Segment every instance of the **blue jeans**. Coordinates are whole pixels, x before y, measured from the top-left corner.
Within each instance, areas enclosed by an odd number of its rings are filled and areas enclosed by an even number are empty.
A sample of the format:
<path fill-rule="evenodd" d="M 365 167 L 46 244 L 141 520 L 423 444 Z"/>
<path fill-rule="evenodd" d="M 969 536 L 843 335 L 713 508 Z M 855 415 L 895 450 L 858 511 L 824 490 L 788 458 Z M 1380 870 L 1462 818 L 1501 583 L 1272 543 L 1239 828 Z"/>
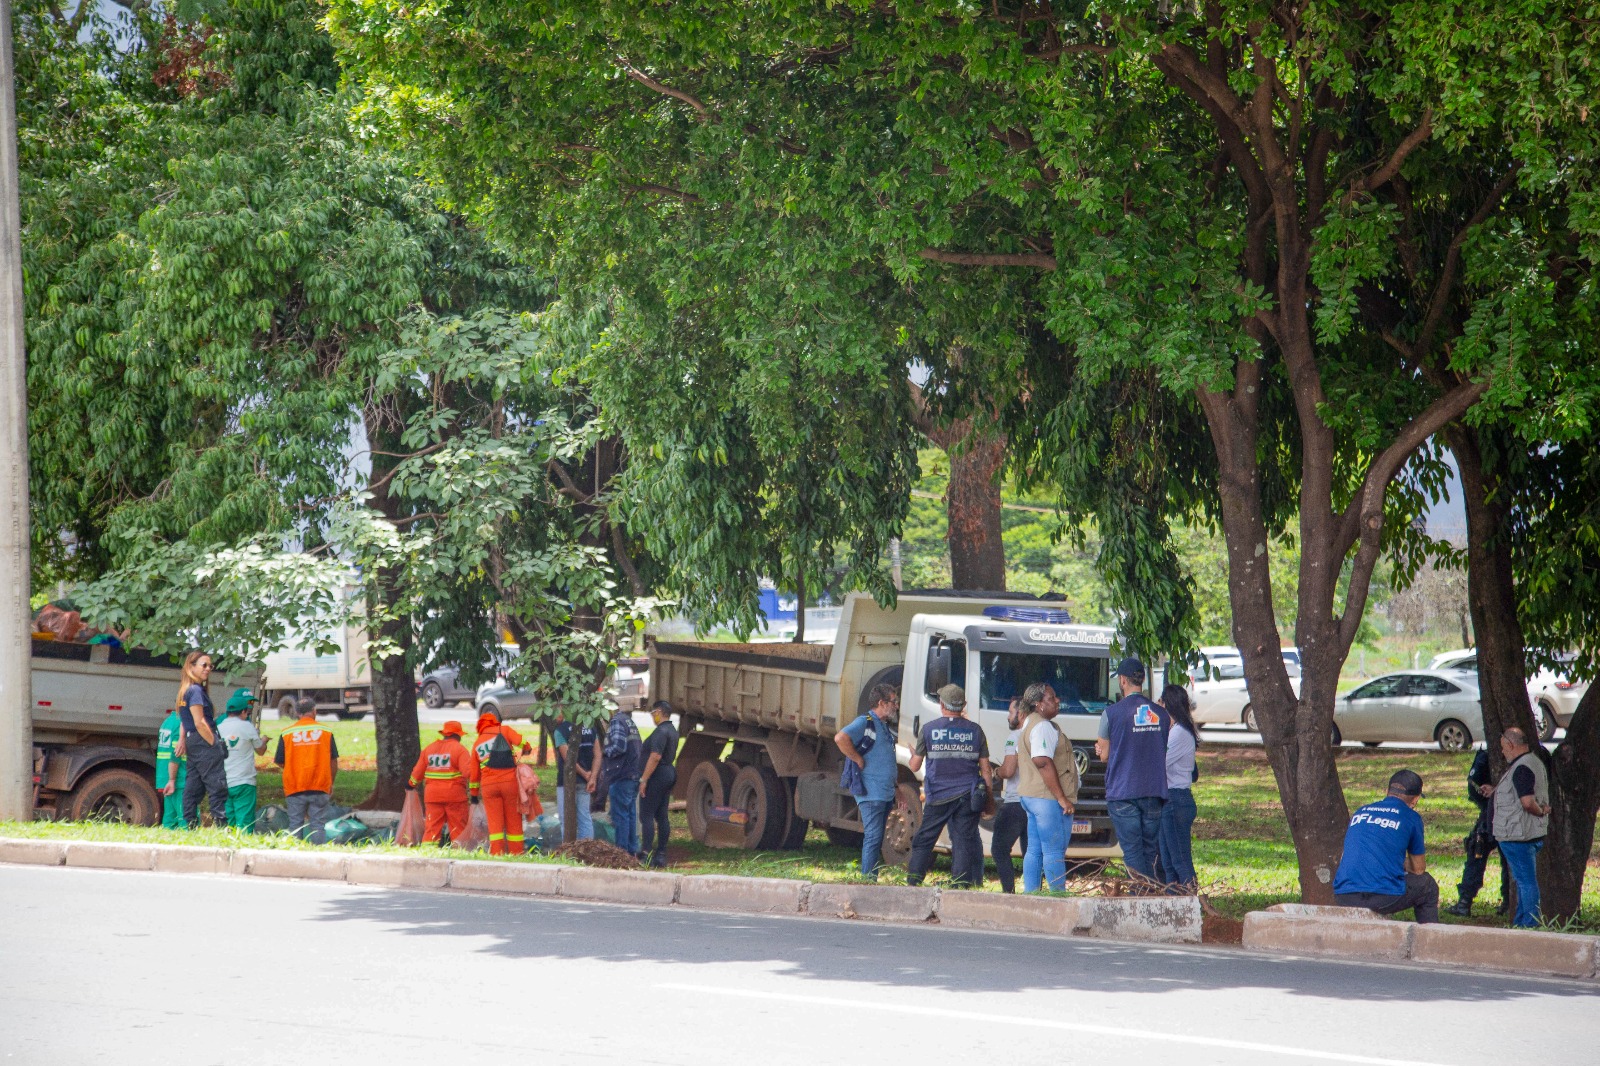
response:
<path fill-rule="evenodd" d="M 608 797 L 610 816 L 616 835 L 616 846 L 631 854 L 637 854 L 640 849 L 638 818 L 638 778 L 629 778 L 612 783 L 608 790 Z"/>
<path fill-rule="evenodd" d="M 864 877 L 875 877 L 881 862 L 881 852 L 887 817 L 894 805 L 894 800 L 880 801 L 858 799 L 857 804 L 864 828 L 864 835 L 861 858 L 861 871 Z"/>
<path fill-rule="evenodd" d="M 595 840 L 595 817 L 589 811 L 589 800 L 594 798 L 579 780 L 578 787 L 578 840 Z M 562 824 L 566 822 L 566 788 L 555 791 L 558 811 L 562 812 Z"/>
<path fill-rule="evenodd" d="M 1125 865 L 1129 871 L 1154 881 L 1159 849 L 1159 830 L 1163 800 L 1155 796 L 1108 801 L 1107 809 L 1121 848 Z"/>
<path fill-rule="evenodd" d="M 1027 817 L 1027 844 L 1023 865 L 1023 891 L 1030 893 L 1037 892 L 1046 881 L 1051 891 L 1065 891 L 1065 852 L 1070 831 L 1070 824 L 1059 803 L 1052 797 L 1024 797 L 1019 798 Z"/>
<path fill-rule="evenodd" d="M 1168 886 L 1193 886 L 1198 882 L 1192 856 L 1191 829 L 1196 816 L 1196 807 L 1191 788 L 1171 788 L 1168 800 L 1162 809 L 1159 825 L 1159 850 L 1163 879 Z"/>
<path fill-rule="evenodd" d="M 1502 855 L 1509 867 L 1517 889 L 1516 908 L 1512 925 L 1516 927 L 1533 927 L 1538 925 L 1540 917 L 1540 892 L 1537 878 L 1536 857 L 1544 844 L 1544 839 L 1532 841 L 1499 841 L 1498 845 Z"/>

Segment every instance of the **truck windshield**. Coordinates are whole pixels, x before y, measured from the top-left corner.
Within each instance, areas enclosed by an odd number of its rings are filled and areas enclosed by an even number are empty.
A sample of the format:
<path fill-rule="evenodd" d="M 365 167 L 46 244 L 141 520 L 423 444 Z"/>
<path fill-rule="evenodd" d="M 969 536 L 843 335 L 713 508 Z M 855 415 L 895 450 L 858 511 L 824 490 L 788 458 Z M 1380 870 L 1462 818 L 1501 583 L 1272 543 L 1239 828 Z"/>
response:
<path fill-rule="evenodd" d="M 1022 695 L 1029 685 L 1039 681 L 1049 684 L 1061 699 L 1061 714 L 1099 715 L 1108 704 L 1109 670 L 1106 658 L 1085 656 L 1061 656 L 1003 652 L 994 652 L 981 655 L 980 704 L 985 709 L 1005 711 L 1011 699 Z"/>

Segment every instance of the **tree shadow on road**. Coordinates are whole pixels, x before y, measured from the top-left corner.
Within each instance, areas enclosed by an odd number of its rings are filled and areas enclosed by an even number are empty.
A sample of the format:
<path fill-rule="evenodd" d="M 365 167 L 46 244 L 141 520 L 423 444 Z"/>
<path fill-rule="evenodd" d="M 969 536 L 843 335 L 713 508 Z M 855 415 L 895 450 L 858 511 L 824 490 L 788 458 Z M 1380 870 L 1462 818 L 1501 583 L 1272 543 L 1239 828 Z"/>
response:
<path fill-rule="evenodd" d="M 469 950 L 526 960 L 646 961 L 683 967 L 680 977 L 691 980 L 695 968 L 750 963 L 782 975 L 826 982 L 868 982 L 884 987 L 972 993 L 1034 991 L 1159 994 L 1250 988 L 1364 1002 L 1508 1002 L 1531 996 L 1568 996 L 1600 1000 L 1600 984 L 1550 981 L 1513 976 L 1269 957 L 1228 949 L 1178 948 L 979 932 L 853 920 L 729 915 L 680 907 L 640 908 L 557 899 L 534 899 L 459 892 L 361 890 L 325 902 L 314 920 L 330 922 L 374 922 L 406 935 L 474 938 Z"/>

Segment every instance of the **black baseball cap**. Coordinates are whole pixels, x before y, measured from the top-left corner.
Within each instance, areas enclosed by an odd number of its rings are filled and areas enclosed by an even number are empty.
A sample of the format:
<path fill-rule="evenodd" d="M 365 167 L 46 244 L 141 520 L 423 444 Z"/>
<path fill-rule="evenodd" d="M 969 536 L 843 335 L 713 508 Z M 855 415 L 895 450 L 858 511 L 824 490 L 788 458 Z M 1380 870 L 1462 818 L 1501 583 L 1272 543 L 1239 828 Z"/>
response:
<path fill-rule="evenodd" d="M 1401 769 L 1392 775 L 1388 784 L 1389 791 L 1411 796 L 1419 796 L 1423 794 L 1424 784 L 1422 777 L 1410 769 Z"/>
<path fill-rule="evenodd" d="M 1118 675 L 1125 677 L 1137 683 L 1142 683 L 1145 678 L 1146 672 L 1144 664 L 1138 659 L 1134 657 L 1123 658 L 1119 664 L 1117 670 Z"/>

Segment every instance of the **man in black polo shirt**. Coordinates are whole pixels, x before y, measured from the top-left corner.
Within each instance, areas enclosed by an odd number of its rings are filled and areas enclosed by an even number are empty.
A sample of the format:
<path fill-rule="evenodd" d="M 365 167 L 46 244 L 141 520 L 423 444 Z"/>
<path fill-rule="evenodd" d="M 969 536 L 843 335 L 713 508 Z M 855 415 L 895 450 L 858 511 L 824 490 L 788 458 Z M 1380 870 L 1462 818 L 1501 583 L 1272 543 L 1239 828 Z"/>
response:
<path fill-rule="evenodd" d="M 981 728 L 964 717 L 966 700 L 963 688 L 950 683 L 939 690 L 941 716 L 923 726 L 908 766 L 914 774 L 925 765 L 923 818 L 913 841 L 908 867 L 907 885 L 920 885 L 932 865 L 934 847 L 944 827 L 949 826 L 952 851 L 952 883 L 976 888 L 982 884 L 984 858 L 978 828 L 983 803 L 974 803 L 975 789 L 981 779 L 985 791 L 993 784 L 986 738 Z"/>

